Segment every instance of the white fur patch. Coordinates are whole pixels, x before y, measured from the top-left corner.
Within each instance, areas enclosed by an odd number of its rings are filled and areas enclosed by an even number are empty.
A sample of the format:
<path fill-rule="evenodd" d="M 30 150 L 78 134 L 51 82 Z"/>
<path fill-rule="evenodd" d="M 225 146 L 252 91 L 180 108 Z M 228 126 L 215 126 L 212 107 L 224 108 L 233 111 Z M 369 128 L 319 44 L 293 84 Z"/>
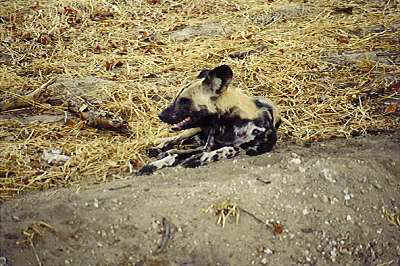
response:
<path fill-rule="evenodd" d="M 175 163 L 177 155 L 178 154 L 171 154 L 173 155 L 169 155 L 164 158 L 153 162 L 148 165 L 151 165 L 157 167 L 159 169 L 166 167 L 171 166 Z"/>
<path fill-rule="evenodd" d="M 257 135 L 263 132 L 265 132 L 266 128 L 256 126 L 254 122 L 249 122 L 244 126 L 240 127 L 234 126 L 234 132 L 235 138 L 233 142 L 233 146 L 238 146 L 244 143 L 250 142 L 251 141 L 255 139 Z"/>
<path fill-rule="evenodd" d="M 223 147 L 221 148 L 210 152 L 206 152 L 202 154 L 201 159 L 200 157 L 201 162 L 210 162 L 219 160 L 225 158 L 230 158 L 238 154 L 238 150 L 232 147 Z"/>

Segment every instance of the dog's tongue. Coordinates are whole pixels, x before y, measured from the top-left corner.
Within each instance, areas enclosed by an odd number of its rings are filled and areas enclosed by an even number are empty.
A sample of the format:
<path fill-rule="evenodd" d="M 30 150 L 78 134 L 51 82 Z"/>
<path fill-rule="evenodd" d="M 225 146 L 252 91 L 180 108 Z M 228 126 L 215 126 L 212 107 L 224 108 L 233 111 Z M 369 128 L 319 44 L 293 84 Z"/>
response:
<path fill-rule="evenodd" d="M 170 128 L 175 131 L 181 130 L 182 127 L 186 124 L 192 120 L 190 119 L 192 118 L 188 117 L 186 118 L 180 122 L 172 126 L 174 127 Z"/>

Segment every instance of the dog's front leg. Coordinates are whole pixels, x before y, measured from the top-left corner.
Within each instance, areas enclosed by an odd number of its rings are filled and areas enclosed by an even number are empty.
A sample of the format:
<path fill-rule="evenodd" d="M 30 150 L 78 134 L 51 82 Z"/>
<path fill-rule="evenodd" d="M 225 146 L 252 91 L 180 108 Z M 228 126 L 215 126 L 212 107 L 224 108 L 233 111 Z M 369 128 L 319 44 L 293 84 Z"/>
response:
<path fill-rule="evenodd" d="M 177 164 L 177 160 L 176 159 L 178 156 L 178 154 L 171 154 L 161 159 L 150 163 L 141 168 L 137 173 L 137 175 L 141 176 L 142 175 L 147 175 L 151 174 L 157 170 L 167 167 L 173 166 Z"/>
<path fill-rule="evenodd" d="M 240 153 L 240 149 L 237 147 L 230 146 L 226 146 L 212 151 L 205 151 L 201 153 L 197 154 L 195 154 L 186 159 L 182 162 L 182 166 L 191 168 L 200 166 L 205 165 L 211 162 L 218 161 L 222 159 L 227 159 L 232 158 L 236 156 Z"/>
<path fill-rule="evenodd" d="M 208 134 L 205 146 L 204 147 L 204 151 L 211 151 L 213 148 L 215 144 L 215 128 L 213 127 L 208 130 Z"/>
<path fill-rule="evenodd" d="M 193 128 L 187 130 L 176 136 L 160 139 L 157 141 L 158 145 L 147 150 L 147 153 L 149 157 L 157 157 L 164 152 L 173 148 L 173 146 L 184 140 L 194 136 L 199 133 L 201 132 L 201 128 Z"/>
<path fill-rule="evenodd" d="M 181 162 L 194 155 L 198 153 L 202 153 L 203 149 L 203 147 L 199 147 L 197 148 L 185 150 L 175 150 L 177 149 L 170 150 L 164 153 L 165 155 L 163 158 L 156 161 L 150 163 L 141 168 L 137 173 L 137 175 L 147 175 L 151 174 L 157 170 L 161 169 L 165 167 L 169 167 L 178 165 Z"/>

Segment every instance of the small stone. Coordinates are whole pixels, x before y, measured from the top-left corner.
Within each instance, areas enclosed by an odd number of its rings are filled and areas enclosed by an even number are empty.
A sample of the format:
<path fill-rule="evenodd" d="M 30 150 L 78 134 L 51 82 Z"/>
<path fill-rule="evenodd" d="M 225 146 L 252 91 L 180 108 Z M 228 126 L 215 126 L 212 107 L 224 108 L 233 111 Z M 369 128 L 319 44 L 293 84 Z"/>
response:
<path fill-rule="evenodd" d="M 266 263 L 267 265 L 267 260 L 268 259 L 264 258 L 261 260 L 261 264 L 265 265 Z"/>
<path fill-rule="evenodd" d="M 61 165 L 63 164 L 70 159 L 70 157 L 62 154 L 64 152 L 60 149 L 51 149 L 47 150 L 44 150 L 41 158 L 46 162 L 49 164 Z"/>
<path fill-rule="evenodd" d="M 346 201 L 351 199 L 351 196 L 348 194 L 347 193 L 344 197 L 344 198 Z"/>
<path fill-rule="evenodd" d="M 329 198 L 325 195 L 322 196 L 322 200 L 324 203 L 328 203 L 329 202 Z"/>
<path fill-rule="evenodd" d="M 337 253 L 336 252 L 336 248 L 335 248 L 331 250 L 330 253 L 332 262 L 335 262 L 336 260 Z"/>
<path fill-rule="evenodd" d="M 333 205 L 337 202 L 338 202 L 338 199 L 335 197 L 333 198 L 332 198 L 330 202 L 332 206 Z"/>
<path fill-rule="evenodd" d="M 332 179 L 332 175 L 329 169 L 324 168 L 321 172 L 322 177 L 323 177 L 327 180 L 332 183 L 335 183 L 336 181 L 333 177 Z"/>
<path fill-rule="evenodd" d="M 304 214 L 302 215 L 306 215 L 310 213 L 309 212 L 307 208 L 305 208 L 306 209 L 303 209 L 302 213 Z"/>
<path fill-rule="evenodd" d="M 99 204 L 98 199 L 94 199 L 94 201 L 93 205 L 95 208 L 99 208 Z"/>
<path fill-rule="evenodd" d="M 271 249 L 267 248 L 265 248 L 264 251 L 265 254 L 268 255 L 272 255 L 273 253 L 273 251 Z"/>
<path fill-rule="evenodd" d="M 347 221 L 351 221 L 352 219 L 350 215 L 347 215 L 346 218 Z"/>
<path fill-rule="evenodd" d="M 157 221 L 153 221 L 152 223 L 152 227 L 155 231 L 156 230 L 159 228 L 160 224 L 160 222 L 156 220 Z"/>
<path fill-rule="evenodd" d="M 306 169 L 302 167 L 298 166 L 300 167 L 298 168 L 301 173 L 305 173 L 306 171 Z"/>
<path fill-rule="evenodd" d="M 296 164 L 301 164 L 301 160 L 298 158 L 292 158 L 294 159 L 290 160 L 291 163 Z"/>

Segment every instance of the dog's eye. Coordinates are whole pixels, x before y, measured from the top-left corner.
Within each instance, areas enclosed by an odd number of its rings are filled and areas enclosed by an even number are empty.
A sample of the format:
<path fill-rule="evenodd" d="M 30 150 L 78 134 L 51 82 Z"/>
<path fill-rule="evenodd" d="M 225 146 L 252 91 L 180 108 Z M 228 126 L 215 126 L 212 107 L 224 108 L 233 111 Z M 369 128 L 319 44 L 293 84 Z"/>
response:
<path fill-rule="evenodd" d="M 253 135 L 257 135 L 261 133 L 261 131 L 257 129 L 254 129 L 252 132 Z"/>
<path fill-rule="evenodd" d="M 191 104 L 191 100 L 188 98 L 183 97 L 178 100 L 178 105 L 183 106 L 187 106 Z"/>

